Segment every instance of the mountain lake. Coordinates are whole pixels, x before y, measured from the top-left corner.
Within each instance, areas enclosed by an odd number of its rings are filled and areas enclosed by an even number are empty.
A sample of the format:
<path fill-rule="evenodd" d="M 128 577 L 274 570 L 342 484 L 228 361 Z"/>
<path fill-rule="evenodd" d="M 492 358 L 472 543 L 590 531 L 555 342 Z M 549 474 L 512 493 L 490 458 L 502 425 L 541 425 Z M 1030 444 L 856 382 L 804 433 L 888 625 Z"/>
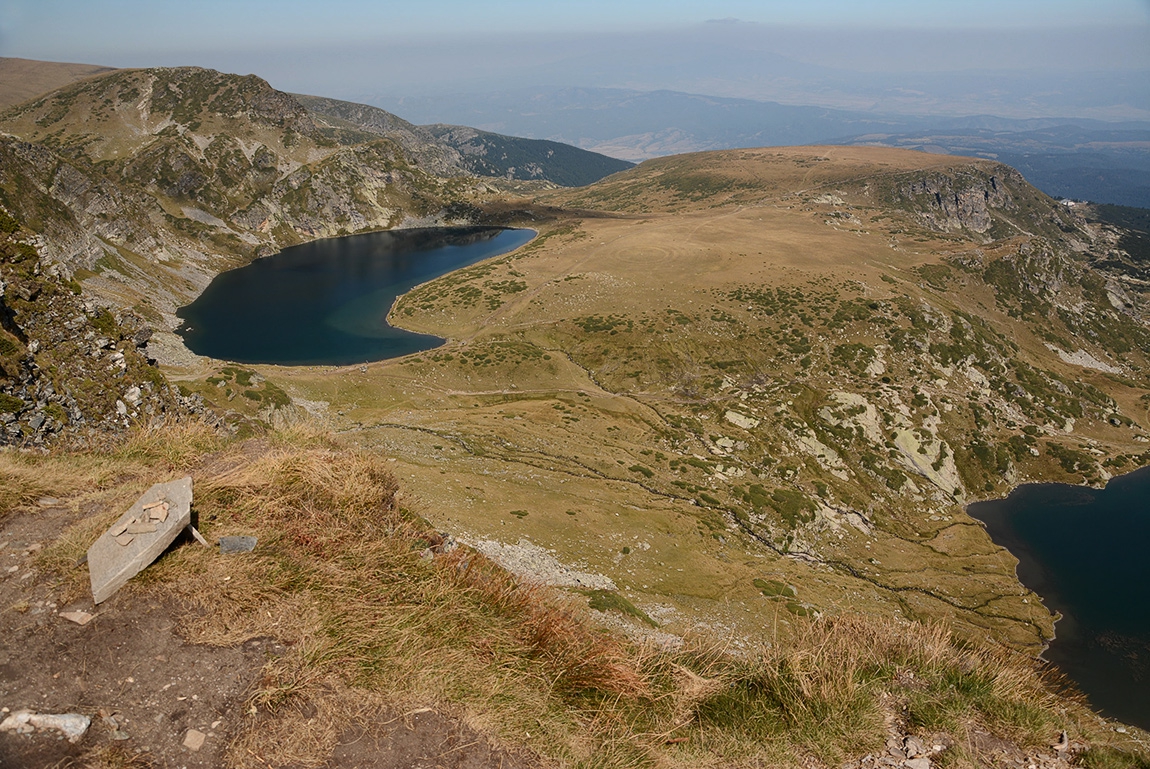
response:
<path fill-rule="evenodd" d="M 536 236 L 533 230 L 471 227 L 396 230 L 325 239 L 295 246 L 217 276 L 194 302 L 176 311 L 183 322 L 177 330 L 188 348 L 197 354 L 240 363 L 265 363 L 285 365 L 346 365 L 392 358 L 437 347 L 445 340 L 390 327 L 385 318 L 396 298 L 416 286 L 455 270 L 517 249 Z"/>
<path fill-rule="evenodd" d="M 1021 486 L 1004 499 L 970 504 L 968 514 L 983 522 L 993 540 L 1019 558 L 1018 575 L 1022 583 L 1043 597 L 1045 604 L 1062 615 L 1056 626 L 1056 637 L 1042 657 L 1057 665 L 1088 697 L 1092 705 L 1106 715 L 1150 730 L 1150 466 L 1110 480 L 1104 490 L 1060 484 L 1030 484 Z"/>

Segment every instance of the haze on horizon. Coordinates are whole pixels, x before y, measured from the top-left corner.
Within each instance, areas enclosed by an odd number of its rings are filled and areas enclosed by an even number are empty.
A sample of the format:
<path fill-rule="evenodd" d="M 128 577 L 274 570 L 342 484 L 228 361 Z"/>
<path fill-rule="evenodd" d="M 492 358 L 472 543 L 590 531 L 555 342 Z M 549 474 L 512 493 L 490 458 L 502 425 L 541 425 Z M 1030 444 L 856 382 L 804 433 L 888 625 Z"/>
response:
<path fill-rule="evenodd" d="M 415 97 L 434 113 L 436 100 L 447 102 L 452 95 L 548 88 L 621 88 L 642 91 L 665 89 L 708 95 L 909 114 L 998 114 L 1013 117 L 1067 116 L 1117 120 L 1150 120 L 1150 0 L 1046 0 L 938 2 L 819 0 L 812 2 L 733 0 L 705 3 L 694 0 L 592 0 L 581 3 L 438 0 L 418 4 L 341 0 L 320 4 L 301 0 L 234 2 L 220 0 L 180 3 L 165 0 L 0 0 L 0 55 L 125 67 L 195 65 L 262 76 L 279 89 L 376 103 Z"/>

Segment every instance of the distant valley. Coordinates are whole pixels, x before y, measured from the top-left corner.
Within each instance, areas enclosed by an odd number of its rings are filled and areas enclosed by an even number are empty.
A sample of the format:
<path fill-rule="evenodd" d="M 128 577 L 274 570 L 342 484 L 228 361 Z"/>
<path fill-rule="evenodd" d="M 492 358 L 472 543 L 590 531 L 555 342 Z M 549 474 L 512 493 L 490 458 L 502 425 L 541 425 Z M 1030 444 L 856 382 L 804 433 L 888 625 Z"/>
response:
<path fill-rule="evenodd" d="M 685 152 L 799 144 L 871 144 L 995 159 L 1021 169 L 1029 180 L 1049 195 L 1131 206 L 1150 207 L 1150 123 L 1145 121 L 1107 122 L 1077 118 L 940 117 L 783 104 L 745 99 L 724 98 L 669 91 L 634 91 L 604 88 L 529 89 L 495 94 L 460 94 L 447 98 L 375 98 L 375 102 L 420 121 L 451 120 L 518 135 L 552 139 L 633 161 Z"/>

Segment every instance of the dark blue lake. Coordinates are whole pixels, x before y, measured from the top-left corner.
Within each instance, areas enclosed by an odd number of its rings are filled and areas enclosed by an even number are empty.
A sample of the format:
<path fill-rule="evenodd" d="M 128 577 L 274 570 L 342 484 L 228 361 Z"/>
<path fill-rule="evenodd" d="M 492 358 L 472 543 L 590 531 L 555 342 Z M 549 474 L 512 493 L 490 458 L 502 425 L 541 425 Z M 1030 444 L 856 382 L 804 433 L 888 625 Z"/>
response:
<path fill-rule="evenodd" d="M 176 311 L 183 322 L 177 330 L 191 352 L 219 359 L 247 363 L 347 365 L 396 357 L 440 346 L 442 338 L 409 332 L 389 326 L 385 317 L 396 298 L 419 284 L 452 271 L 513 250 L 529 242 L 536 235 L 532 230 L 489 228 L 444 228 L 379 232 L 317 241 L 292 247 L 238 269 L 219 274 L 193 303 Z"/>
<path fill-rule="evenodd" d="M 1064 615 L 1055 627 L 1057 636 L 1043 656 L 1067 674 L 1102 713 L 1150 730 L 1150 468 L 1145 468 L 1111 480 L 1104 490 L 1058 484 L 1023 485 L 1005 499 L 971 504 L 968 514 L 984 522 L 992 539 L 1019 558 L 1018 575 L 1022 583 L 1043 597 L 1045 604 Z"/>

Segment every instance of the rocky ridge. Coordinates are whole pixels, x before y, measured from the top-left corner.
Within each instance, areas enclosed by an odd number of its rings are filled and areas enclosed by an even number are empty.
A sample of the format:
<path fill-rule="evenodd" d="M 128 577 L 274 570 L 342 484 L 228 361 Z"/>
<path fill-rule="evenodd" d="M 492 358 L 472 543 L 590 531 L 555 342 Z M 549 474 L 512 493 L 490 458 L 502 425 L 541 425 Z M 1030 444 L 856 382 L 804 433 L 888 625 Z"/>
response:
<path fill-rule="evenodd" d="M 65 439 L 74 446 L 99 442 L 105 435 L 122 433 L 135 424 L 194 415 L 208 416 L 199 396 L 184 396 L 167 382 L 143 350 L 153 331 L 134 313 L 114 311 L 82 295 L 81 287 L 47 268 L 13 216 L 0 210 L 0 386 L 0 445 L 43 446 Z"/>
<path fill-rule="evenodd" d="M 145 70 L 122 70 L 80 81 L 6 110 L 0 118 L 0 203 L 40 235 L 42 255 L 69 279 L 73 276 L 106 302 L 134 309 L 158 327 L 174 328 L 174 310 L 196 296 L 215 274 L 302 241 L 381 229 L 470 223 L 478 211 L 474 205 L 496 191 L 476 173 L 508 174 L 507 168 L 469 165 L 456 148 L 396 118 L 385 121 L 371 108 L 347 105 L 361 125 L 311 112 L 296 97 L 277 91 L 256 76 L 236 76 L 199 68 L 160 68 Z M 536 163 L 537 177 L 546 178 L 545 164 Z"/>
<path fill-rule="evenodd" d="M 552 141 L 527 139 L 502 135 L 463 126 L 440 124 L 417 126 L 381 109 L 365 105 L 312 96 L 296 96 L 318 122 L 337 132 L 336 136 L 355 141 L 365 133 L 393 139 L 423 167 L 438 174 L 448 175 L 461 173 L 512 180 L 534 180 L 561 186 L 582 186 L 590 184 L 612 173 L 631 168 L 632 163 Z"/>

